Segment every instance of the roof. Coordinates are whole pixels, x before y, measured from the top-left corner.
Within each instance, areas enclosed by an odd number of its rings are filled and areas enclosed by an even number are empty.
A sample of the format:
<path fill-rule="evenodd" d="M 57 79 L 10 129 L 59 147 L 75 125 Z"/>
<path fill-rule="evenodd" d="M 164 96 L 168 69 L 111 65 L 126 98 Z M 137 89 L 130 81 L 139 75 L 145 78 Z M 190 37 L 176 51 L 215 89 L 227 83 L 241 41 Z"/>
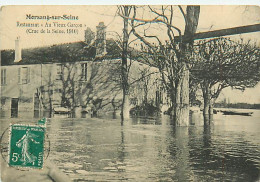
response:
<path fill-rule="evenodd" d="M 87 45 L 84 41 L 80 41 L 78 42 L 67 43 L 61 44 L 48 46 L 31 48 L 22 50 L 22 61 L 14 63 L 15 56 L 15 52 L 13 49 L 5 50 L 1 51 L 1 66 L 12 65 L 36 64 L 53 63 L 73 62 L 84 61 L 97 61 L 102 59 L 96 56 L 96 47 Z M 120 49 L 117 45 L 115 41 L 110 39 L 106 42 L 107 54 L 103 57 L 111 59 L 119 58 L 121 53 Z"/>

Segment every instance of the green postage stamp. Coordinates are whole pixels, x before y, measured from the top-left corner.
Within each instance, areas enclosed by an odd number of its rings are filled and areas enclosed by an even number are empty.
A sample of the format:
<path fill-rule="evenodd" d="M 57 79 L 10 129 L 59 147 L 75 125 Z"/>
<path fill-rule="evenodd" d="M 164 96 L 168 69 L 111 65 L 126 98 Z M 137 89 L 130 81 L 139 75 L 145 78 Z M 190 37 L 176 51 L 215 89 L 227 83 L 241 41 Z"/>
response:
<path fill-rule="evenodd" d="M 10 129 L 9 148 L 9 158 L 8 160 L 9 166 L 19 167 L 23 167 L 36 168 L 40 169 L 43 167 L 44 149 L 45 130 L 46 128 L 41 126 L 35 125 L 29 125 L 13 124 Z"/>

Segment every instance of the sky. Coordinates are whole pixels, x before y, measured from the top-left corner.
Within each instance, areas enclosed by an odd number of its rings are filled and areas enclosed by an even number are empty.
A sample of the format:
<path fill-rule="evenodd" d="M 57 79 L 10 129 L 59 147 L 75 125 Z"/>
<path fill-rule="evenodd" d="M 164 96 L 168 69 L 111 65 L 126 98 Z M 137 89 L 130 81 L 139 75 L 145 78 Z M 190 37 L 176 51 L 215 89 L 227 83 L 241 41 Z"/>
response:
<path fill-rule="evenodd" d="M 79 41 L 84 39 L 84 30 L 89 26 L 94 32 L 99 22 L 103 21 L 107 27 L 107 37 L 115 36 L 115 31 L 122 35 L 122 30 L 123 26 L 121 17 L 115 16 L 117 8 L 116 6 L 4 6 L 1 8 L 0 21 L 1 21 L 0 28 L 0 32 L 1 40 L 0 49 L 10 49 L 14 48 L 14 40 L 20 35 L 22 47 L 25 48 L 46 45 Z M 260 7 L 256 6 L 202 6 L 201 9 L 200 18 L 197 32 L 201 32 L 226 28 L 247 25 L 258 23 L 260 22 Z M 22 23 L 40 23 L 45 24 L 46 22 L 51 23 L 57 21 L 35 20 L 30 20 L 26 19 L 26 14 L 37 15 L 61 15 L 65 14 L 69 15 L 78 16 L 79 20 L 71 22 L 87 25 L 79 29 L 79 34 L 66 34 L 66 37 L 62 34 L 27 34 L 26 31 L 27 27 L 17 27 L 17 22 Z M 180 29 L 184 29 L 184 22 L 180 12 L 176 8 L 176 16 L 174 20 Z M 260 31 L 256 33 L 245 34 L 235 37 L 240 37 L 240 36 L 252 39 L 255 42 L 260 35 Z M 58 21 L 59 23 L 68 23 L 68 21 Z"/>
<path fill-rule="evenodd" d="M 117 6 L 87 6 L 82 5 L 78 6 L 2 6 L 0 14 L 0 49 L 14 49 L 14 41 L 18 35 L 21 40 L 21 47 L 26 48 L 72 42 L 80 41 L 84 41 L 84 30 L 89 26 L 94 32 L 99 22 L 103 22 L 107 27 L 107 37 L 115 37 L 117 34 L 122 35 L 122 27 L 123 29 L 122 19 L 116 15 Z M 197 32 L 201 32 L 246 25 L 260 23 L 260 6 L 201 6 L 200 17 Z M 255 89 L 247 89 L 243 92 L 235 90 L 227 89 L 224 90 L 219 99 L 222 99 L 228 97 L 231 102 L 239 102 L 260 103 L 260 85 L 259 83 Z M 67 28 L 59 28 L 53 27 L 54 22 L 67 25 L 68 22 L 79 25 L 82 24 L 83 28 L 78 28 L 78 34 L 38 33 L 28 33 L 28 27 L 21 27 L 17 26 L 17 23 L 38 23 L 44 27 L 32 28 L 33 30 L 50 29 L 57 29 L 66 31 Z M 48 20 L 27 20 L 25 16 L 29 14 L 39 16 L 43 15 L 58 16 L 67 15 L 78 16 L 78 20 Z M 260 32 L 252 33 L 232 36 L 232 38 L 237 39 L 241 38 L 250 39 L 255 42 L 260 46 L 259 38 L 260 36 Z M 175 24 L 182 30 L 184 29 L 184 22 L 182 16 L 176 7 L 176 15 L 174 19 Z M 161 31 L 151 29 L 150 33 L 158 33 L 162 39 L 167 39 Z M 51 23 L 52 27 L 46 28 L 46 23 Z"/>

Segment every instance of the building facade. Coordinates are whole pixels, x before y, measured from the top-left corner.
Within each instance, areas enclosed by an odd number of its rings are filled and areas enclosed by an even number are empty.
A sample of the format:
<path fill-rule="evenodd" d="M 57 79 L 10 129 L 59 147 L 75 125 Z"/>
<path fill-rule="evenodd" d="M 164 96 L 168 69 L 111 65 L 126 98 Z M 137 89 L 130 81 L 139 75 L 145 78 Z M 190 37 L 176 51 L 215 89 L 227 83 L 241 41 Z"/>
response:
<path fill-rule="evenodd" d="M 121 77 L 121 60 L 114 58 L 104 58 L 100 61 L 96 61 L 95 59 L 91 59 L 83 53 L 79 57 L 78 53 L 85 49 L 85 47 L 76 48 L 79 44 L 72 43 L 59 46 L 52 46 L 52 48 L 36 50 L 36 52 L 44 52 L 44 56 L 53 61 L 37 61 L 42 55 L 39 56 L 31 50 L 27 59 L 23 58 L 22 52 L 19 45 L 19 37 L 14 44 L 16 45 L 14 61 L 10 64 L 2 64 L 1 69 L 1 109 L 2 115 L 14 117 L 26 115 L 28 118 L 28 114 L 32 117 L 39 117 L 45 112 L 52 114 L 55 112 L 78 112 L 76 111 L 84 112 L 97 111 L 101 110 L 105 112 L 119 110 L 122 100 Z M 130 86 L 130 102 L 132 106 L 140 105 L 144 102 L 159 106 L 165 99 L 162 93 L 162 88 L 160 88 L 158 83 L 159 74 L 155 68 L 152 68 L 135 60 L 128 60 L 129 70 L 128 78 Z M 99 39 L 96 45 L 96 53 L 99 57 L 106 54 L 106 46 L 105 35 L 105 26 L 101 23 L 97 28 L 97 34 Z M 54 49 L 55 55 L 52 57 L 47 53 Z M 71 60 L 63 61 L 62 58 L 67 59 L 71 56 Z M 88 45 L 92 41 L 88 39 Z M 104 41 L 102 38 L 102 33 L 104 36 Z M 77 53 L 73 56 L 72 52 Z M 36 59 L 35 62 L 30 60 Z M 89 30 L 87 34 L 91 34 Z M 88 49 L 91 46 L 87 45 Z"/>

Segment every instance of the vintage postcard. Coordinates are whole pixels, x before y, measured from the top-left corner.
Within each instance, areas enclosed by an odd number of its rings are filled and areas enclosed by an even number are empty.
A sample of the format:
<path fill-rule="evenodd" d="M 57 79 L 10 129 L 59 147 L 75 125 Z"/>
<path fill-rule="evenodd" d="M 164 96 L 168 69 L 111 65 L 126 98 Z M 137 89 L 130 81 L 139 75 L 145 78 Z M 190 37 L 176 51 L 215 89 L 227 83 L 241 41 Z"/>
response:
<path fill-rule="evenodd" d="M 1 182 L 38 181 L 187 181 L 247 181 L 252 182 L 260 180 L 260 122 L 260 39 L 260 6 L 218 5 L 211 6 L 201 5 L 112 5 L 92 6 L 88 5 L 54 6 L 27 6 L 2 6 L 0 13 L 0 45 L 1 61 L 0 122 Z"/>

